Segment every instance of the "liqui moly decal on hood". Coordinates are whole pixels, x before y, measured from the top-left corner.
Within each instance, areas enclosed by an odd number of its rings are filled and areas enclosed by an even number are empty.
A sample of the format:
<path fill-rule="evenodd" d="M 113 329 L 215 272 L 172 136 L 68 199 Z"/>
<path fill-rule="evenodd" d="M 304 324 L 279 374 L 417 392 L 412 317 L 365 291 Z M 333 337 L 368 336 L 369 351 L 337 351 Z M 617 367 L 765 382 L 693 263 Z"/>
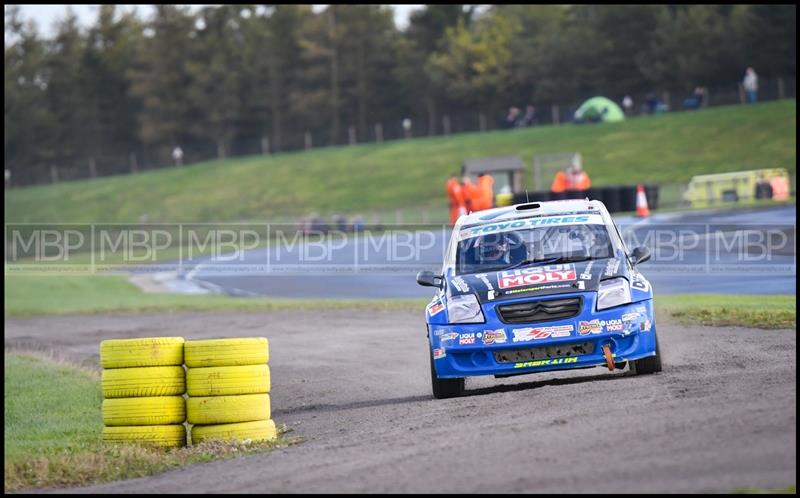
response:
<path fill-rule="evenodd" d="M 574 265 L 570 264 L 563 264 L 561 265 L 552 265 L 504 271 L 497 273 L 498 285 L 499 289 L 505 289 L 547 283 L 573 281 L 577 279 Z"/>

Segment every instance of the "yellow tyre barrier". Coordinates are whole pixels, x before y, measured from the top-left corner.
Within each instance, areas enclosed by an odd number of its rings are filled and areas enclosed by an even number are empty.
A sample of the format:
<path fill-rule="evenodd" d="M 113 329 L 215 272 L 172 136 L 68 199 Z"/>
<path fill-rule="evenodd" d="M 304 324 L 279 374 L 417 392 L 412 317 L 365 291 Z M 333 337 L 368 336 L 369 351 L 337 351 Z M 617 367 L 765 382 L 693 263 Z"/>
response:
<path fill-rule="evenodd" d="M 207 425 L 246 422 L 270 419 L 270 400 L 268 394 L 250 394 L 246 395 L 198 397 L 190 397 L 187 401 L 187 421 L 191 424 Z"/>
<path fill-rule="evenodd" d="M 257 338 L 221 339 L 205 340 L 195 340 L 187 341 L 184 346 L 185 356 L 186 367 L 209 367 L 255 365 L 267 363 L 269 358 L 268 342 L 266 338 L 259 337 Z"/>
<path fill-rule="evenodd" d="M 183 366 L 167 366 L 163 367 L 143 367 L 108 369 L 103 369 L 101 385 L 104 398 L 119 398 L 165 396 L 181 395 L 186 392 L 185 372 Z"/>
<path fill-rule="evenodd" d="M 269 441 L 277 438 L 277 430 L 275 424 L 272 420 L 262 420 L 253 422 L 237 423 L 214 425 L 196 425 L 191 428 L 191 440 L 194 445 L 206 440 L 236 440 Z"/>
<path fill-rule="evenodd" d="M 270 373 L 267 364 L 258 365 L 188 368 L 186 374 L 186 382 L 189 396 L 220 396 L 245 394 L 268 393 L 270 389 Z"/>
<path fill-rule="evenodd" d="M 180 396 L 164 396 L 160 397 L 118 398 L 104 400 L 102 405 L 103 421 L 106 426 L 138 426 L 180 424 L 186 420 L 186 406 L 184 398 Z"/>
<path fill-rule="evenodd" d="M 108 442 L 138 443 L 168 447 L 173 447 L 184 446 L 186 443 L 186 430 L 184 425 L 154 425 L 152 426 L 132 426 L 104 427 L 102 434 L 102 440 Z"/>
<path fill-rule="evenodd" d="M 159 337 L 155 338 L 146 338 L 111 340 L 102 341 L 100 347 L 100 360 L 102 368 L 111 369 L 117 368 L 163 366 L 179 366 L 183 364 L 184 338 L 180 337 Z"/>

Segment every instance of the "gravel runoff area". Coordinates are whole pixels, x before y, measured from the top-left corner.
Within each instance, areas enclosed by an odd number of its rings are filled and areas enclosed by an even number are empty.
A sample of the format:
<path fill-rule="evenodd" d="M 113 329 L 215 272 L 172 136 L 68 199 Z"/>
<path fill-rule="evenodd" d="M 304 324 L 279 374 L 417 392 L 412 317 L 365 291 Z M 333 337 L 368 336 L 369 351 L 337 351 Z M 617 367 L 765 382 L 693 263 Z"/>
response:
<path fill-rule="evenodd" d="M 658 322 L 665 370 L 659 374 L 639 377 L 600 368 L 498 379 L 480 378 L 467 380 L 468 397 L 436 401 L 431 396 L 423 312 L 356 312 L 338 311 L 247 313 L 215 312 L 112 316 L 98 315 L 5 320 L 5 348 L 51 349 L 63 356 L 97 366 L 100 340 L 177 334 L 188 339 L 233 336 L 265 336 L 270 339 L 273 419 L 288 426 L 306 441 L 268 454 L 202 464 L 153 476 L 71 490 L 96 493 L 293 492 L 633 492 L 730 491 L 745 487 L 773 488 L 796 484 L 796 331 L 687 326 Z"/>

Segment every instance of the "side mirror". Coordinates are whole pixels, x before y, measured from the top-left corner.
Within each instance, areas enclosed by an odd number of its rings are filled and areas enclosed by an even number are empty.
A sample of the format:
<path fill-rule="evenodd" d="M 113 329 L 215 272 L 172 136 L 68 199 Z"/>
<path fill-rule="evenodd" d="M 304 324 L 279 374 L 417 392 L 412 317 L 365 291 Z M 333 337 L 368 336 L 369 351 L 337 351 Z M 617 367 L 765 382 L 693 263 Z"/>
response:
<path fill-rule="evenodd" d="M 651 255 L 650 250 L 645 246 L 639 246 L 634 249 L 631 253 L 630 258 L 631 264 L 636 265 L 644 262 L 650 259 Z"/>
<path fill-rule="evenodd" d="M 443 287 L 443 277 L 439 275 L 435 275 L 432 271 L 422 271 L 417 274 L 416 279 L 417 283 L 422 286 L 427 286 L 441 288 Z"/>

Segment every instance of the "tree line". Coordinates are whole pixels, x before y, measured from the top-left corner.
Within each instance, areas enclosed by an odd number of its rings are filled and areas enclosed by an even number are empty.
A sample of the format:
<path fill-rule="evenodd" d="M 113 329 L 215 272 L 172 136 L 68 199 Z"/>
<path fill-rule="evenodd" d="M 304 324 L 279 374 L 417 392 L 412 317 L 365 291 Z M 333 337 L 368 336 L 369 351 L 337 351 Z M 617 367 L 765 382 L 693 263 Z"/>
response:
<path fill-rule="evenodd" d="M 623 95 L 668 90 L 687 92 L 698 85 L 728 84 L 740 80 L 746 66 L 754 66 L 761 77 L 795 76 L 796 16 L 795 5 L 571 5 L 501 5 L 478 11 L 471 5 L 428 5 L 412 13 L 407 29 L 397 29 L 390 5 L 331 5 L 316 11 L 306 5 L 219 5 L 193 10 L 184 6 L 156 5 L 148 19 L 104 4 L 89 28 L 81 28 L 73 13 L 60 20 L 52 37 L 44 38 L 33 23 L 23 21 L 18 7 L 5 7 L 5 166 L 26 183 L 42 181 L 49 165 L 74 164 L 90 158 L 127 157 L 133 152 L 163 164 L 176 144 L 188 151 L 211 147 L 215 156 L 226 157 L 243 141 L 256 141 L 274 151 L 299 149 L 312 132 L 317 146 L 376 140 L 376 123 L 399 123 L 413 116 L 416 136 L 442 133 L 442 116 L 468 112 L 486 115 L 490 126 L 512 105 L 576 102 L 600 93 L 619 101 Z"/>

